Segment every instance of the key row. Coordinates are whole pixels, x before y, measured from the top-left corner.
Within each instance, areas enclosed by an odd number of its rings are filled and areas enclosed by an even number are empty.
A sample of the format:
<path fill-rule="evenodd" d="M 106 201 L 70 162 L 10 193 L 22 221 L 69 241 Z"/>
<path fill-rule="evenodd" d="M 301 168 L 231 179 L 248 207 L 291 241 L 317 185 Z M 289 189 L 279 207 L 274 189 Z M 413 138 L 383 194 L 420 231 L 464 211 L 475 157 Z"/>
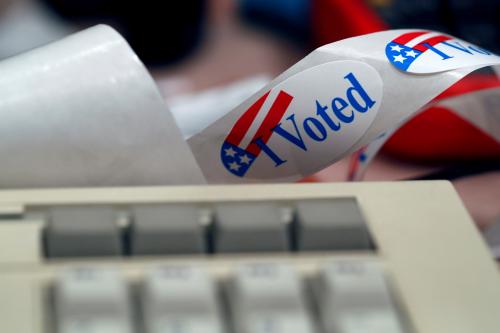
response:
<path fill-rule="evenodd" d="M 58 257 L 140 255 L 155 255 L 287 251 L 336 250 L 367 250 L 373 248 L 368 229 L 355 198 L 341 198 L 327 200 L 303 200 L 285 204 L 281 202 L 233 202 L 209 204 L 175 204 L 137 205 L 125 208 L 126 228 L 119 223 L 118 213 L 124 211 L 110 206 L 70 206 L 52 207 L 46 211 L 47 226 L 44 231 L 47 257 Z"/>
<path fill-rule="evenodd" d="M 54 285 L 55 325 L 59 333 L 93 332 L 124 333 L 140 332 L 151 333 L 179 332 L 186 333 L 241 333 L 356 333 L 360 332 L 383 333 L 399 333 L 406 331 L 382 268 L 375 262 L 344 261 L 328 263 L 313 277 L 306 280 L 291 266 L 280 263 L 247 264 L 235 267 L 228 278 L 216 281 L 204 268 L 189 265 L 160 267 L 147 272 L 141 282 L 132 288 L 118 271 L 108 269 L 86 268 L 70 269 L 59 275 Z"/>

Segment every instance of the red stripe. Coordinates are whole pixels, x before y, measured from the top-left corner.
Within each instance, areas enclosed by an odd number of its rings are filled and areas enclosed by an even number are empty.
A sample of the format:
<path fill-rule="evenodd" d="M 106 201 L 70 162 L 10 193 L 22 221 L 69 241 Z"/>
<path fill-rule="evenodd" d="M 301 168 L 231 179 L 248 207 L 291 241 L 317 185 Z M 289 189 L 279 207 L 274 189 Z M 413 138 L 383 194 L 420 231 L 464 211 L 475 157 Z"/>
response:
<path fill-rule="evenodd" d="M 251 141 L 246 150 L 256 156 L 260 153 L 261 149 L 257 144 L 253 143 L 255 140 L 259 138 L 265 143 L 269 140 L 272 134 L 272 129 L 278 124 L 285 113 L 287 109 L 293 98 L 292 96 L 281 90 L 270 109 L 270 110 L 254 136 Z"/>
<path fill-rule="evenodd" d="M 226 138 L 226 141 L 236 146 L 238 146 L 241 142 L 261 108 L 263 104 L 269 95 L 270 91 L 268 91 L 253 104 L 247 110 L 238 120 L 229 134 Z"/>
<path fill-rule="evenodd" d="M 440 35 L 424 40 L 412 48 L 421 52 L 425 52 L 428 48 L 427 46 L 423 45 L 425 43 L 430 45 L 433 46 L 444 41 L 449 40 L 452 38 L 444 35 Z"/>
<path fill-rule="evenodd" d="M 404 34 L 393 40 L 393 42 L 403 45 L 404 45 L 414 39 L 424 34 L 429 33 L 428 31 L 419 31 L 417 32 L 412 32 Z"/>

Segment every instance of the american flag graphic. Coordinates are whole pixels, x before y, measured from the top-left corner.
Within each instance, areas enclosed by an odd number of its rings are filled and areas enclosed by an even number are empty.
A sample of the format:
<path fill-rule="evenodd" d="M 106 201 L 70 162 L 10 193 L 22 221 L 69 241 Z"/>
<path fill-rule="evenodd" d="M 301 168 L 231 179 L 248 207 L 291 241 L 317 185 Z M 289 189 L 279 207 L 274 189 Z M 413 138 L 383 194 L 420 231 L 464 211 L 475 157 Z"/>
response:
<path fill-rule="evenodd" d="M 265 144 L 271 137 L 273 128 L 277 126 L 284 115 L 293 98 L 293 97 L 284 91 L 280 91 L 268 111 L 260 125 L 254 123 L 264 103 L 268 97 L 270 92 L 268 91 L 246 110 L 242 116 L 237 121 L 224 141 L 221 148 L 221 160 L 226 169 L 233 174 L 239 177 L 243 177 L 259 155 L 262 149 L 261 146 L 255 143 L 256 139 Z M 257 130 L 253 130 L 258 125 Z"/>
<path fill-rule="evenodd" d="M 402 35 L 389 42 L 386 47 L 386 56 L 392 64 L 401 70 L 408 71 L 409 66 L 424 53 L 435 45 L 451 39 L 452 37 L 433 32 L 425 31 L 418 31 L 414 32 L 410 32 Z"/>

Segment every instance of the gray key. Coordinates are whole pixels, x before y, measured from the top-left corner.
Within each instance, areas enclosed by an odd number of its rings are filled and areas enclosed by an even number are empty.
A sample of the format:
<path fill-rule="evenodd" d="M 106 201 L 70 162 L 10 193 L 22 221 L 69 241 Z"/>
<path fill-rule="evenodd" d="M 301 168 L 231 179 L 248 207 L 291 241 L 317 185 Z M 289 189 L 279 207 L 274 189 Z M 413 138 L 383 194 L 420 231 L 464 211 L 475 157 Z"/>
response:
<path fill-rule="evenodd" d="M 371 246 L 369 232 L 355 198 L 339 198 L 330 200 L 305 200 L 297 203 L 297 221 L 298 225 L 297 244 L 299 250 L 335 250 L 358 249 L 369 249 Z"/>
<path fill-rule="evenodd" d="M 248 202 L 246 203 L 230 203 L 220 204 L 215 206 L 215 220 L 214 243 L 215 252 L 251 252 L 274 251 L 285 251 L 289 249 L 288 228 L 290 221 L 277 204 L 256 202 Z"/>
<path fill-rule="evenodd" d="M 285 264 L 273 263 L 257 263 L 237 266 L 227 286 L 227 298 L 233 317 L 235 332 L 256 333 L 311 333 L 315 332 L 307 307 L 304 287 L 299 275 L 294 268 Z"/>
<path fill-rule="evenodd" d="M 216 284 L 200 265 L 187 266 L 168 266 L 155 269 L 149 272 L 146 276 L 142 290 L 143 312 L 147 333 L 220 333 L 224 332 L 220 314 L 219 303 L 217 299 L 217 293 Z"/>
<path fill-rule="evenodd" d="M 52 208 L 49 212 L 49 218 L 46 231 L 47 241 L 47 253 L 49 257 L 68 257 L 91 256 L 107 256 L 120 255 L 122 251 L 121 237 L 119 228 L 116 222 L 116 216 L 114 211 L 111 207 L 89 206 L 83 207 L 62 207 Z"/>
<path fill-rule="evenodd" d="M 125 279 L 115 270 L 108 268 L 100 268 L 83 267 L 67 269 L 60 273 L 54 286 L 54 298 L 57 332 L 62 333 L 132 333 L 133 331 L 129 291 Z"/>
<path fill-rule="evenodd" d="M 327 263 L 320 271 L 319 279 L 313 287 L 316 294 L 321 317 L 326 333 L 357 333 L 361 332 L 380 333 L 401 333 L 406 332 L 399 317 L 399 311 L 394 300 L 382 268 L 376 262 L 347 261 Z"/>
<path fill-rule="evenodd" d="M 131 238 L 132 254 L 141 255 L 164 254 L 179 254 L 204 253 L 206 248 L 206 239 L 205 241 L 202 211 L 194 205 L 172 204 L 170 205 L 147 205 L 134 207 L 132 213 L 132 229 Z"/>

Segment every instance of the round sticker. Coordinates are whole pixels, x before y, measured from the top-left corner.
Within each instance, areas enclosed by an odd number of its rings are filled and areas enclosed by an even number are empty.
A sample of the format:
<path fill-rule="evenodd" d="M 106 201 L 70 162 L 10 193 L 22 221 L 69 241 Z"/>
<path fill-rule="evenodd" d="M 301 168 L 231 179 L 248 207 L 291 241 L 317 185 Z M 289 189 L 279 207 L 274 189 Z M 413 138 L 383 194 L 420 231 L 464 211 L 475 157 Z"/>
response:
<path fill-rule="evenodd" d="M 383 84 L 378 72 L 368 64 L 357 61 L 338 61 L 322 64 L 305 70 L 289 78 L 261 96 L 240 117 L 230 128 L 220 147 L 220 165 L 226 173 L 249 180 L 270 179 L 277 179 L 311 174 L 329 165 L 355 144 L 361 138 L 373 121 L 381 104 Z"/>
<path fill-rule="evenodd" d="M 435 73 L 464 67 L 468 67 L 482 65 L 491 65 L 500 63 L 500 57 L 486 50 L 475 45 L 448 35 L 430 31 L 412 31 L 401 34 L 389 42 L 386 46 L 386 55 L 389 61 L 397 68 L 405 72 L 422 74 L 429 73 Z"/>

